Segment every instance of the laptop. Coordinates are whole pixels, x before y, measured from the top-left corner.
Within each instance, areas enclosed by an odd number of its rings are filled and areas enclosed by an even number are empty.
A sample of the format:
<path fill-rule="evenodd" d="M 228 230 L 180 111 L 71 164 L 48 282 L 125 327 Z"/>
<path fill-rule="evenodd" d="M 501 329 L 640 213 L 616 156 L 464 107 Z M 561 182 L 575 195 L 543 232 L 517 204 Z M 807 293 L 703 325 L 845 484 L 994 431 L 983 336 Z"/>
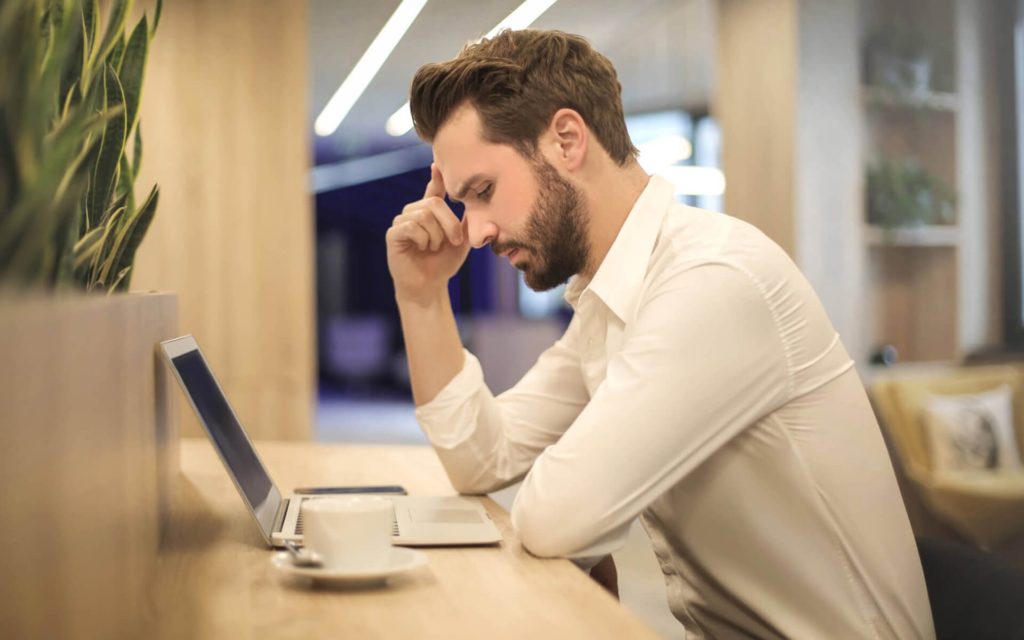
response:
<path fill-rule="evenodd" d="M 321 499 L 336 491 L 352 493 L 352 488 L 306 489 L 311 495 L 283 495 L 261 461 L 251 441 L 228 402 L 193 336 L 187 335 L 160 343 L 162 353 L 180 384 L 268 545 L 281 548 L 287 542 L 302 543 L 302 506 L 306 501 Z M 502 536 L 478 500 L 459 497 L 415 497 L 380 493 L 394 505 L 394 523 L 392 544 L 400 546 L 465 546 L 497 544 Z"/>

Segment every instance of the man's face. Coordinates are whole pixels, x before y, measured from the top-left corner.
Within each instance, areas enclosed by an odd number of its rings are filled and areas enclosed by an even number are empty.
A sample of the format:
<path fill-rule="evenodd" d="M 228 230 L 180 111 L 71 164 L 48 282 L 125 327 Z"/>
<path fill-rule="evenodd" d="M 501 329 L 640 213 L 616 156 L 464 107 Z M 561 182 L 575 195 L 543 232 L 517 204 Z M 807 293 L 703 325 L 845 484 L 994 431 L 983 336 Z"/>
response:
<path fill-rule="evenodd" d="M 442 175 L 449 197 L 464 202 L 470 241 L 475 248 L 489 244 L 497 255 L 507 257 L 512 264 L 523 272 L 527 285 L 538 291 L 554 288 L 585 268 L 589 255 L 587 230 L 588 216 L 583 195 L 577 187 L 567 180 L 538 152 L 535 158 L 527 159 L 509 145 L 489 143 L 482 137 L 479 117 L 473 107 L 465 106 L 458 110 L 440 130 L 433 142 L 435 162 Z"/>

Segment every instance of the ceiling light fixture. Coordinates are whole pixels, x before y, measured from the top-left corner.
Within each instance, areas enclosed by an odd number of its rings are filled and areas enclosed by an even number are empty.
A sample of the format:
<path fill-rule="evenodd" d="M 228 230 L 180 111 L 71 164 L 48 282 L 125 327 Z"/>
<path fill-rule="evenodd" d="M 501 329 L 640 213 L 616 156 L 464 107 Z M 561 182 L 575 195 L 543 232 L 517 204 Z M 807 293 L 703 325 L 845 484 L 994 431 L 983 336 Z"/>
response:
<path fill-rule="evenodd" d="M 334 133 L 343 120 L 421 11 L 427 0 L 403 0 L 316 119 L 314 125 L 315 132 L 321 136 L 328 136 Z"/>
<path fill-rule="evenodd" d="M 557 0 L 525 0 L 512 12 L 476 42 L 486 38 L 490 38 L 505 29 L 522 29 L 528 27 L 554 4 Z M 385 128 L 388 134 L 396 137 L 404 135 L 414 128 L 409 103 L 407 102 L 388 118 Z"/>

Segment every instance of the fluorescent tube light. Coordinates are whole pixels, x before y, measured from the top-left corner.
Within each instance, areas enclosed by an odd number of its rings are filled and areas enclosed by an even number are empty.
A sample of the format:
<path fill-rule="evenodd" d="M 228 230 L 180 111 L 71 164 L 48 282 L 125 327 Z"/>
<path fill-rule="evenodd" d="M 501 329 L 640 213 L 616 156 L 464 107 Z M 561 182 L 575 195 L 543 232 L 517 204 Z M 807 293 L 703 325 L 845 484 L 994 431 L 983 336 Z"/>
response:
<path fill-rule="evenodd" d="M 335 131 L 409 28 L 428 0 L 403 0 L 316 119 L 314 127 L 316 133 L 321 136 L 329 136 Z"/>
<path fill-rule="evenodd" d="M 409 132 L 413 127 L 413 122 L 409 103 L 407 101 L 405 105 L 389 117 L 386 123 L 385 128 L 388 134 L 397 137 L 401 136 Z"/>
<path fill-rule="evenodd" d="M 504 29 L 522 29 L 528 27 L 554 4 L 557 0 L 526 0 L 482 37 L 475 42 L 492 37 Z M 396 137 L 404 135 L 414 128 L 409 103 L 407 102 L 388 118 L 385 129 L 389 134 Z"/>

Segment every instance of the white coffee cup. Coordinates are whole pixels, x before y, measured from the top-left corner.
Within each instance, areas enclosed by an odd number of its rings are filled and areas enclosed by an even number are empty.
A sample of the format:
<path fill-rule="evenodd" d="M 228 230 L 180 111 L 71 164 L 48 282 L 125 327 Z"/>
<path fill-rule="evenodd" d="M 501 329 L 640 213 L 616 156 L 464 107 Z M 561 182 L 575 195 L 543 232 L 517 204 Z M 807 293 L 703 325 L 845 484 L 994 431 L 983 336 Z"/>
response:
<path fill-rule="evenodd" d="M 383 497 L 359 495 L 308 500 L 303 505 L 304 546 L 320 556 L 325 568 L 352 571 L 371 571 L 386 566 L 391 550 L 391 535 L 393 523 L 393 507 L 390 501 Z"/>

